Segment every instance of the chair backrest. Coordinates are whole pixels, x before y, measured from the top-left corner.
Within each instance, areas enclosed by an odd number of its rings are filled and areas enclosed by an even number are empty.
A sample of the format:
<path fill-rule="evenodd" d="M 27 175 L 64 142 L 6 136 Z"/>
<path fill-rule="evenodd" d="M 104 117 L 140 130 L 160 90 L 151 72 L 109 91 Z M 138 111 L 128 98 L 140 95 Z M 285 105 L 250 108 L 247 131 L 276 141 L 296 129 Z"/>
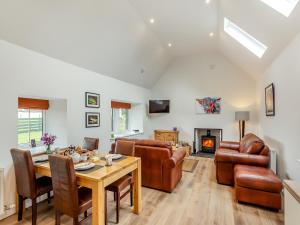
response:
<path fill-rule="evenodd" d="M 54 196 L 54 206 L 56 210 L 63 214 L 69 215 L 69 216 L 73 217 L 78 215 L 78 190 L 75 173 L 74 166 L 72 158 L 68 157 L 61 156 L 55 155 L 50 155 L 49 158 L 50 167 L 51 171 L 52 181 Z"/>
<path fill-rule="evenodd" d="M 124 155 L 129 156 L 134 156 L 134 151 L 135 147 L 134 149 L 135 142 L 131 141 L 119 140 L 116 142 L 115 149 L 115 153 Z"/>
<path fill-rule="evenodd" d="M 35 198 L 37 194 L 36 181 L 36 177 L 33 164 L 32 157 L 30 151 L 21 150 L 17 149 L 11 149 L 11 154 L 13 161 L 14 167 L 18 194 L 28 198 Z"/>
<path fill-rule="evenodd" d="M 91 151 L 95 150 L 98 150 L 99 144 L 99 138 L 92 138 L 86 137 L 84 138 L 83 147 L 81 148 L 86 149 Z"/>

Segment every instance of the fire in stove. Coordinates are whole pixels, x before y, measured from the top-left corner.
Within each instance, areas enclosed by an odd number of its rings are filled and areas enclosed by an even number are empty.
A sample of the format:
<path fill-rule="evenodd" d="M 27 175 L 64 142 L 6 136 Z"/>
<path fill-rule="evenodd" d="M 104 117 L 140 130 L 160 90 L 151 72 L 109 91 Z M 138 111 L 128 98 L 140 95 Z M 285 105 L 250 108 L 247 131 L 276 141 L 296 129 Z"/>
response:
<path fill-rule="evenodd" d="M 207 135 L 201 136 L 201 148 L 202 152 L 214 153 L 216 150 L 216 136 L 211 135 L 211 133 L 209 129 L 207 132 Z"/>
<path fill-rule="evenodd" d="M 215 141 L 211 139 L 204 139 L 202 142 L 202 147 L 209 148 L 213 148 L 215 143 Z"/>

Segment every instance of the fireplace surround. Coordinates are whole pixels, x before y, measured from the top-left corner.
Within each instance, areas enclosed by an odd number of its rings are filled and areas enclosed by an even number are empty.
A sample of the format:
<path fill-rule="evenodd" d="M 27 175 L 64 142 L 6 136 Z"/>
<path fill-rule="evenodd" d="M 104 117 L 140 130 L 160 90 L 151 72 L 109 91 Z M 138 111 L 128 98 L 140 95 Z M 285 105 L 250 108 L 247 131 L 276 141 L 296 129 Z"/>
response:
<path fill-rule="evenodd" d="M 219 145 L 222 140 L 223 133 L 222 135 L 222 129 L 214 128 L 195 128 L 194 131 L 194 146 L 193 152 L 194 154 L 201 153 L 214 154 Z"/>

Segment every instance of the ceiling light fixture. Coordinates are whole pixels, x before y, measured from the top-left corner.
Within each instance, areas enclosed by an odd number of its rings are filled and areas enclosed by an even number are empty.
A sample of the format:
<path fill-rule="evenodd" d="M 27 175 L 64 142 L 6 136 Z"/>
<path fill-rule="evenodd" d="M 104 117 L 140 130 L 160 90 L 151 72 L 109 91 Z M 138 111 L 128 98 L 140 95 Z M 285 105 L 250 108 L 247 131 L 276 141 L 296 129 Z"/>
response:
<path fill-rule="evenodd" d="M 210 2 L 210 0 L 205 0 L 206 4 L 209 4 Z"/>
<path fill-rule="evenodd" d="M 225 16 L 224 21 L 224 31 L 241 44 L 249 50 L 258 57 L 261 58 L 264 54 L 267 49 L 267 46 L 266 46 L 242 29 L 227 18 Z"/>
<path fill-rule="evenodd" d="M 289 17 L 289 16 L 292 12 L 296 6 L 298 4 L 299 0 L 260 0 L 264 3 L 280 13 L 287 17 Z"/>
<path fill-rule="evenodd" d="M 214 33 L 212 32 L 208 34 L 210 35 L 208 36 L 213 37 L 214 35 Z"/>
<path fill-rule="evenodd" d="M 151 24 L 154 24 L 155 20 L 156 19 L 152 18 L 149 20 Z"/>
<path fill-rule="evenodd" d="M 168 47 L 172 47 L 172 43 L 168 43 Z"/>

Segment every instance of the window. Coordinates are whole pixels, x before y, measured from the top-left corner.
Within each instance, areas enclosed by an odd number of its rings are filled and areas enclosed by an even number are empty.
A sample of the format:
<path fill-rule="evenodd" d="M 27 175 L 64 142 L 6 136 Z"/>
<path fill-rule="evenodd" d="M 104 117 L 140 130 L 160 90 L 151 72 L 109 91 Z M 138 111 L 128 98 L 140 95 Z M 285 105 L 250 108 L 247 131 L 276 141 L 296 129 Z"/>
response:
<path fill-rule="evenodd" d="M 19 109 L 18 112 L 18 144 L 21 145 L 25 145 L 31 143 L 32 138 L 33 140 L 34 138 L 37 143 L 40 142 L 40 139 L 43 134 L 43 125 L 44 115 L 43 110 L 25 109 Z"/>
<path fill-rule="evenodd" d="M 264 3 L 269 6 L 283 15 L 287 17 L 289 17 L 289 16 L 292 12 L 296 6 L 298 4 L 299 0 L 260 0 Z"/>
<path fill-rule="evenodd" d="M 260 58 L 262 57 L 267 49 L 267 47 L 263 44 L 257 40 L 249 34 L 243 30 L 231 21 L 225 17 L 224 20 L 224 31 L 241 44 L 253 53 Z"/>
<path fill-rule="evenodd" d="M 114 134 L 122 134 L 127 132 L 128 130 L 129 118 L 128 120 L 129 115 L 129 111 L 128 109 L 116 108 L 112 108 L 112 130 Z"/>

